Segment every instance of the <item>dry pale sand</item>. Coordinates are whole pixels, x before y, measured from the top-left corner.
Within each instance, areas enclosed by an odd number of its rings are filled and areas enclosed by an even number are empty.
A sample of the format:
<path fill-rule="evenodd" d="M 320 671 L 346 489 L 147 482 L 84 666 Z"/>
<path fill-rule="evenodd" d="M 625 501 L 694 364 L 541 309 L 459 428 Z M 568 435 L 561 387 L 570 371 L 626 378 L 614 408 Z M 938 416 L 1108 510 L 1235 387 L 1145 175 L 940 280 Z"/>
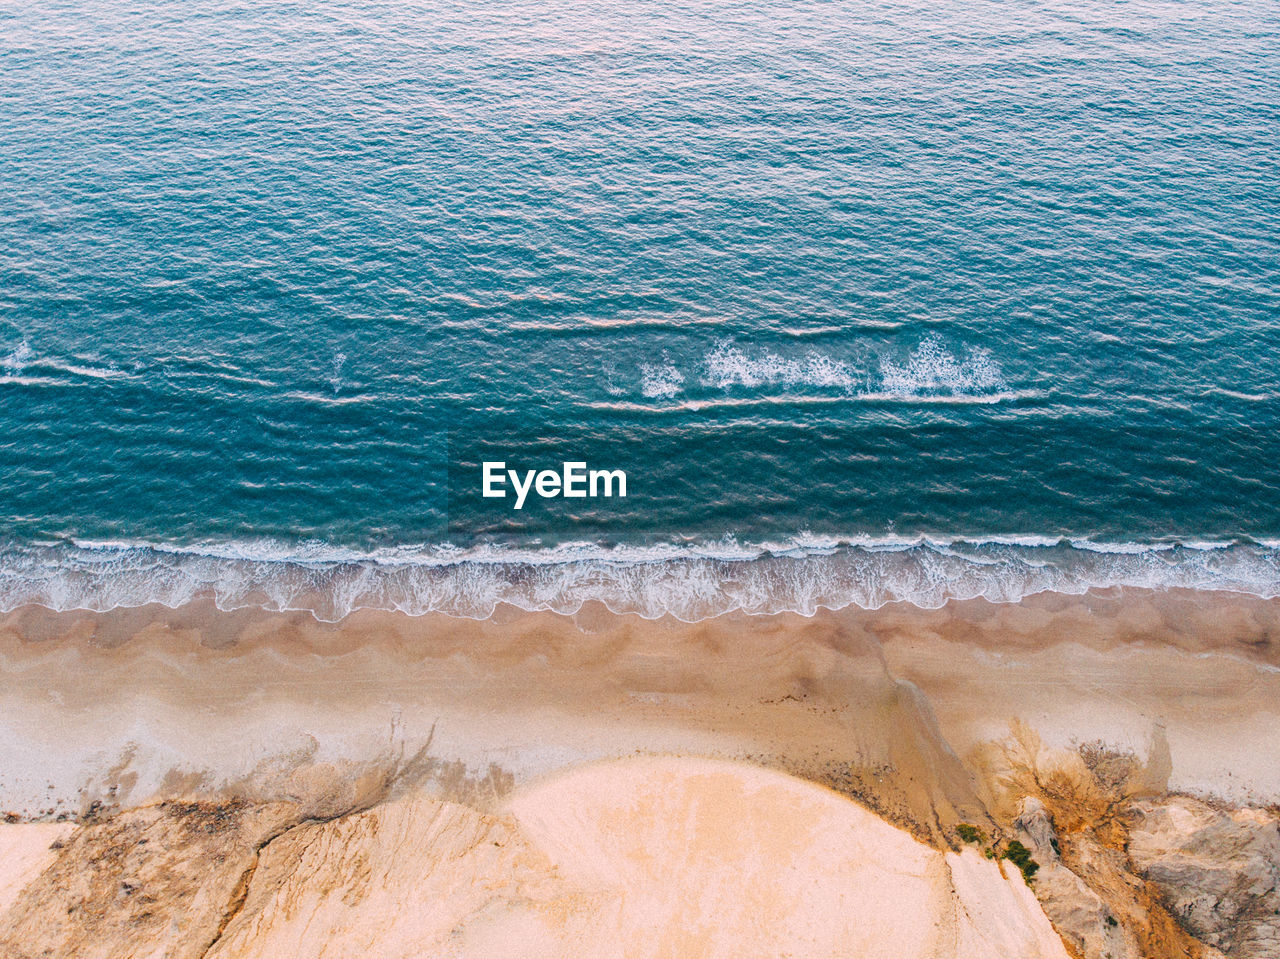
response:
<path fill-rule="evenodd" d="M 15 900 L 22 889 L 52 863 L 58 853 L 54 845 L 66 839 L 74 829 L 70 823 L 16 823 L 0 825 L 0 914 L 4 913 Z"/>
<path fill-rule="evenodd" d="M 244 908 L 220 938 L 209 959 L 375 955 L 385 959 L 443 956 L 526 959 L 778 956 L 878 959 L 1066 959 L 1067 952 L 1020 875 L 972 852 L 944 854 L 926 846 L 841 796 L 792 777 L 744 765 L 693 759 L 634 759 L 581 767 L 517 790 L 497 813 L 485 817 L 459 805 L 415 799 L 390 802 L 343 821 L 303 827 L 270 847 L 254 877 Z"/>

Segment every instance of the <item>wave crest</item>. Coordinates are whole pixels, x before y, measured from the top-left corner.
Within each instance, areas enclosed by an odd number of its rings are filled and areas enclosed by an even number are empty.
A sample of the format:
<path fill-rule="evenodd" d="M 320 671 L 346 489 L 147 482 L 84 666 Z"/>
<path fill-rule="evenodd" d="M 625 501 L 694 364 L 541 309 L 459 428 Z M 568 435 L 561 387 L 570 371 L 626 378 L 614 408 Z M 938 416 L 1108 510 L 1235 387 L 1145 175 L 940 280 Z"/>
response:
<path fill-rule="evenodd" d="M 21 385 L 62 385 L 89 380 L 110 380 L 128 378 L 129 374 L 113 365 L 104 365 L 93 360 L 67 359 L 54 356 L 37 356 L 30 346 L 29 341 L 24 339 L 0 364 L 0 382 Z"/>
<path fill-rule="evenodd" d="M 639 363 L 640 392 L 649 399 L 672 399 L 683 392 L 689 375 L 704 388 L 725 393 L 762 387 L 824 391 L 823 395 L 851 398 L 923 401 L 987 399 L 993 401 L 1017 397 L 1018 393 L 1010 390 L 1000 366 L 989 350 L 971 346 L 961 356 L 950 351 L 938 337 L 930 336 L 920 341 L 904 360 L 881 355 L 877 371 L 860 368 L 835 355 L 812 349 L 798 356 L 788 356 L 765 349 L 750 351 L 729 340 L 721 341 L 705 354 L 695 370 L 684 370 L 665 353 L 660 363 Z M 606 363 L 606 390 L 615 396 L 625 393 L 615 382 L 616 368 Z"/>
<path fill-rule="evenodd" d="M 764 385 L 808 386 L 835 388 L 851 392 L 858 386 L 858 380 L 844 363 L 813 350 L 799 358 L 786 358 L 767 351 L 753 357 L 740 348 L 726 342 L 720 344 L 705 357 L 705 384 L 722 390 L 736 386 L 753 387 Z"/>
<path fill-rule="evenodd" d="M 903 364 L 899 365 L 889 360 L 881 360 L 881 373 L 884 391 L 894 394 L 912 396 L 942 391 L 955 395 L 964 395 L 1005 390 L 1007 386 L 999 366 L 989 351 L 981 348 L 971 348 L 963 359 L 958 358 L 947 350 L 937 338 L 924 339 Z"/>
<path fill-rule="evenodd" d="M 783 543 L 744 545 L 731 539 L 696 547 L 600 547 L 582 543 L 528 550 L 491 546 L 463 549 L 447 545 L 362 552 L 322 544 L 238 543 L 175 546 L 135 543 L 82 543 L 12 549 L 0 554 L 0 610 L 35 604 L 58 610 L 103 610 L 156 603 L 174 607 L 208 596 L 222 609 L 246 607 L 307 611 L 324 621 L 336 621 L 359 609 L 396 610 L 415 615 L 434 612 L 485 619 L 500 605 L 570 614 L 594 600 L 616 613 L 633 613 L 650 620 L 666 615 L 690 622 L 736 611 L 753 614 L 798 613 L 855 606 L 872 609 L 897 601 L 935 609 L 950 600 L 981 598 L 994 602 L 1015 602 L 1031 594 L 1048 591 L 1075 594 L 1106 587 L 1183 588 L 1233 591 L 1269 598 L 1280 596 L 1280 546 L 1255 544 L 1081 544 L 1035 537 L 966 541 L 843 539 L 805 535 Z"/>

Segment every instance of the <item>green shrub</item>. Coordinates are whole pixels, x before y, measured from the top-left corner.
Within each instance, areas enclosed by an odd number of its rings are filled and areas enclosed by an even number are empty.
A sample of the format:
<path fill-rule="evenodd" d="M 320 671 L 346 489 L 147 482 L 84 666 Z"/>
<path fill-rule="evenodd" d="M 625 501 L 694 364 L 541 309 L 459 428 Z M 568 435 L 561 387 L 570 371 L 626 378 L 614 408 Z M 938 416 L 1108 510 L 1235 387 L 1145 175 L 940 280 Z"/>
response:
<path fill-rule="evenodd" d="M 1029 850 L 1017 839 L 1010 841 L 1003 854 L 1003 858 L 1007 859 L 1015 864 L 1019 868 L 1029 885 L 1039 868 L 1039 864 L 1032 858 Z"/>
<path fill-rule="evenodd" d="M 981 844 L 985 841 L 985 837 L 982 831 L 976 826 L 966 823 L 960 823 L 957 827 L 957 832 L 961 840 L 966 843 L 972 843 Z"/>

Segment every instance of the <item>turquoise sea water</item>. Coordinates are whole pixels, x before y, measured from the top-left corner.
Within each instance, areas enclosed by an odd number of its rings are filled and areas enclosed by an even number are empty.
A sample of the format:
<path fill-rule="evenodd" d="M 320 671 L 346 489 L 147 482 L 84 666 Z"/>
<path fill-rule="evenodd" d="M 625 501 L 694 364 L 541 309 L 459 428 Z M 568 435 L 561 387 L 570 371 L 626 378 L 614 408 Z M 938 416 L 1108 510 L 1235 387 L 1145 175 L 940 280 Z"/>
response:
<path fill-rule="evenodd" d="M 499 602 L 569 610 L 592 598 L 651 616 L 861 605 L 1115 585 L 1182 585 L 1280 595 L 1280 12 L 1266 2 L 536 3 L 180 2 L 145 5 L 85 0 L 0 6 L 0 606 L 107 607 L 215 594 L 221 603 L 310 608 L 330 619 L 362 605 L 485 615 Z M 629 473 L 626 500 L 532 500 L 524 510 L 479 495 L 481 462 L 493 458 L 526 470 L 573 460 Z"/>

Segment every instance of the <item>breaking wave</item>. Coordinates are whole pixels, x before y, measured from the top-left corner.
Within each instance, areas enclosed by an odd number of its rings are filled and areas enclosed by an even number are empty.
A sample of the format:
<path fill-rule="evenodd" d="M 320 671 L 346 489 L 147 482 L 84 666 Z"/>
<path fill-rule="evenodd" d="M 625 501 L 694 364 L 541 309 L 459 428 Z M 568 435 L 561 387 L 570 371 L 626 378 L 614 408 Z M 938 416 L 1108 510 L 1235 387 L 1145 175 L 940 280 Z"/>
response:
<path fill-rule="evenodd" d="M 52 356 L 40 356 L 34 353 L 27 340 L 23 340 L 11 353 L 0 362 L 0 382 L 22 385 L 61 385 L 88 380 L 108 380 L 128 378 L 130 374 L 113 365 L 105 365 L 91 361 L 70 360 Z"/>
<path fill-rule="evenodd" d="M 750 387 L 773 385 L 827 387 L 848 391 L 856 389 L 862 381 L 843 362 L 813 350 L 798 358 L 786 358 L 767 351 L 753 356 L 728 342 L 720 344 L 705 357 L 704 384 L 722 389 L 738 386 Z"/>
<path fill-rule="evenodd" d="M 675 366 L 669 363 L 665 363 L 660 365 L 642 364 L 640 370 L 642 378 L 642 392 L 646 397 L 655 398 L 669 398 L 675 396 L 680 390 L 684 382 L 684 376 Z"/>
<path fill-rule="evenodd" d="M 939 340 L 933 337 L 924 339 L 902 365 L 889 360 L 882 360 L 880 369 L 883 387 L 886 392 L 909 396 L 942 392 L 958 395 L 963 395 L 1005 390 L 1006 384 L 1000 369 L 989 351 L 984 349 L 969 349 L 963 360 L 958 358 L 945 349 Z"/>
<path fill-rule="evenodd" d="M 437 612 L 467 618 L 488 618 L 499 605 L 572 614 L 592 600 L 615 612 L 696 621 L 730 612 L 814 614 L 818 609 L 875 608 L 898 601 L 935 609 L 950 600 L 979 598 L 1008 603 L 1045 591 L 1075 594 L 1107 587 L 1176 588 L 1232 591 L 1270 598 L 1280 595 L 1280 543 L 1112 544 L 1027 537 L 969 541 L 834 539 L 804 535 L 784 543 L 745 545 L 730 539 L 702 546 L 604 547 L 580 543 L 548 548 L 422 546 L 362 552 L 316 543 L 292 545 L 268 541 L 180 546 L 122 542 L 82 542 L 10 549 L 0 555 L 0 610 L 35 604 L 58 610 L 104 610 L 157 603 L 172 607 L 211 597 L 219 607 L 308 611 L 323 621 L 336 621 L 359 609 L 396 610 L 415 615 Z"/>
<path fill-rule="evenodd" d="M 706 389 L 725 393 L 762 387 L 824 391 L 828 395 L 857 398 L 891 398 L 899 400 L 923 400 L 991 398 L 994 402 L 1020 394 L 1010 389 L 999 365 L 988 349 L 970 347 L 959 356 L 949 350 L 937 336 L 924 338 L 904 359 L 881 355 L 877 369 L 864 369 L 838 356 L 812 349 L 798 356 L 788 356 L 765 349 L 751 351 L 726 340 L 715 345 L 693 369 L 684 370 L 665 355 L 661 363 L 641 363 L 638 367 L 641 393 L 647 398 L 670 400 L 686 392 L 686 381 Z M 615 368 L 607 366 L 607 387 L 611 395 L 620 395 L 614 382 Z"/>

